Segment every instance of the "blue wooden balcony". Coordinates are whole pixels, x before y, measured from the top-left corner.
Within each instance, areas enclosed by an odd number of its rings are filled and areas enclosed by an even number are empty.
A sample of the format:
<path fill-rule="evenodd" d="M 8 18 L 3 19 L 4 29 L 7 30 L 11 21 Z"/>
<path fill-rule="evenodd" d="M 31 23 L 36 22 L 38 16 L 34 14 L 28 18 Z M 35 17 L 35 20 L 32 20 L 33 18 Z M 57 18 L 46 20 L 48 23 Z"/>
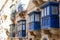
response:
<path fill-rule="evenodd" d="M 18 32 L 18 37 L 22 38 L 20 37 L 26 37 L 26 31 L 24 30 Z"/>
<path fill-rule="evenodd" d="M 59 28 L 59 3 L 57 2 L 48 2 L 46 3 L 41 6 L 42 12 L 42 28 L 41 26 L 42 29 L 55 28 Z"/>
<path fill-rule="evenodd" d="M 29 24 L 29 30 L 32 31 L 36 30 L 40 30 L 40 22 L 32 22 L 30 23 Z"/>
<path fill-rule="evenodd" d="M 40 30 L 41 25 L 40 24 L 40 12 L 34 11 L 30 13 L 29 16 L 29 30 L 31 31 Z"/>
<path fill-rule="evenodd" d="M 20 26 L 18 26 L 18 37 L 25 37 L 26 35 L 26 21 L 27 20 L 23 19 L 19 21 L 18 22 Z"/>

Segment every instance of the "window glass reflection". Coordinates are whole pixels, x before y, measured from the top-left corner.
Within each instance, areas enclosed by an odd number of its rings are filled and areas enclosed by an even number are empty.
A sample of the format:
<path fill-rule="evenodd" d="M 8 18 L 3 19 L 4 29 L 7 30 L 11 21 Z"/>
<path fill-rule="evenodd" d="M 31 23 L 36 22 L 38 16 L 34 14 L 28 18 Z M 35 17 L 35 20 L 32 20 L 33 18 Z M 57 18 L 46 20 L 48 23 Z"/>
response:
<path fill-rule="evenodd" d="M 35 14 L 35 21 L 39 21 L 39 14 Z"/>
<path fill-rule="evenodd" d="M 33 22 L 34 20 L 34 15 L 31 15 L 31 21 L 29 22 Z"/>
<path fill-rule="evenodd" d="M 25 25 L 23 25 L 23 30 L 25 30 Z"/>
<path fill-rule="evenodd" d="M 57 8 L 58 7 L 52 6 L 52 14 L 56 14 L 55 15 L 58 13 Z"/>
<path fill-rule="evenodd" d="M 47 8 L 47 15 L 49 15 L 49 5 Z"/>

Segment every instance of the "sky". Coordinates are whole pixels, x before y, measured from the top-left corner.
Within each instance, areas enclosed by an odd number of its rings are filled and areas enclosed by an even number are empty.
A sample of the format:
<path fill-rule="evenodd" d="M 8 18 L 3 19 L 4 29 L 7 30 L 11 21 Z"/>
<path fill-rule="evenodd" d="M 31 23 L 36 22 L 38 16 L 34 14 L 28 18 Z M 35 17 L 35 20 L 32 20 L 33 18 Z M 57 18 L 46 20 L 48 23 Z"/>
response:
<path fill-rule="evenodd" d="M 26 9 L 28 5 L 30 0 L 21 0 L 22 4 L 26 4 L 24 5 L 24 9 Z"/>
<path fill-rule="evenodd" d="M 1 0 L 3 1 L 0 0 L 0 8 L 0 10 L 3 4 L 4 4 L 5 0 Z"/>
<path fill-rule="evenodd" d="M 26 9 L 28 5 L 29 1 L 30 0 L 21 0 L 22 4 L 26 4 L 24 5 L 24 9 Z M 0 10 L 2 6 L 4 4 L 6 0 L 0 0 Z"/>

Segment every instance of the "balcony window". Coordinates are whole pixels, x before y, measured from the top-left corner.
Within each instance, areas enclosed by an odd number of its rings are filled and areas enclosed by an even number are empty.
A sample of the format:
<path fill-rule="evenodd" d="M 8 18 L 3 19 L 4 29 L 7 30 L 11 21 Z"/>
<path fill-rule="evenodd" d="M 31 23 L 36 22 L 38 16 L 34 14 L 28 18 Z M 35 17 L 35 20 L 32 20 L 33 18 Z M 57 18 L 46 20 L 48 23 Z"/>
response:
<path fill-rule="evenodd" d="M 24 24 L 26 24 L 26 22 L 21 22 Z"/>
<path fill-rule="evenodd" d="M 23 25 L 23 30 L 27 30 L 25 28 L 25 25 Z"/>
<path fill-rule="evenodd" d="M 49 10 L 50 12 L 49 7 L 49 5 L 47 8 L 47 15 L 49 15 Z"/>
<path fill-rule="evenodd" d="M 20 30 L 18 33 L 18 37 L 21 37 L 22 36 L 22 32 Z"/>
<path fill-rule="evenodd" d="M 40 12 L 36 11 L 34 11 L 30 13 L 29 16 L 30 21 L 29 24 L 29 29 L 30 31 L 35 30 L 39 30 L 40 28 Z"/>
<path fill-rule="evenodd" d="M 42 17 L 46 16 L 46 8 L 43 8 L 42 11 Z"/>
<path fill-rule="evenodd" d="M 27 20 L 24 19 L 20 20 L 18 29 L 19 31 L 17 32 L 19 32 L 18 36 L 21 37 L 25 37 L 26 35 L 26 21 Z"/>
<path fill-rule="evenodd" d="M 52 13 L 53 15 L 57 15 L 58 14 L 58 10 L 56 6 L 52 6 Z"/>
<path fill-rule="evenodd" d="M 34 15 L 31 15 L 31 21 L 29 22 L 33 22 L 34 20 Z"/>
<path fill-rule="evenodd" d="M 44 16 L 43 9 L 42 10 L 42 18 Z"/>
<path fill-rule="evenodd" d="M 59 10 L 59 3 L 57 2 L 47 2 L 47 3 L 41 6 L 42 12 L 42 29 L 44 29 L 48 28 L 46 29 L 51 28 L 59 28 L 59 18 L 58 16 L 59 12 L 58 14 Z M 43 15 L 43 13 L 44 13 L 44 14 Z M 46 17 L 45 18 L 45 16 L 46 16 Z"/>
<path fill-rule="evenodd" d="M 46 15 L 46 9 L 45 7 L 44 11 L 45 17 Z"/>
<path fill-rule="evenodd" d="M 49 6 L 47 7 L 42 9 L 42 17 L 49 15 Z"/>
<path fill-rule="evenodd" d="M 35 21 L 39 21 L 38 22 L 40 21 L 40 17 L 39 14 L 35 14 Z"/>
<path fill-rule="evenodd" d="M 22 30 L 22 25 L 19 23 L 17 26 L 17 30 L 20 31 Z"/>

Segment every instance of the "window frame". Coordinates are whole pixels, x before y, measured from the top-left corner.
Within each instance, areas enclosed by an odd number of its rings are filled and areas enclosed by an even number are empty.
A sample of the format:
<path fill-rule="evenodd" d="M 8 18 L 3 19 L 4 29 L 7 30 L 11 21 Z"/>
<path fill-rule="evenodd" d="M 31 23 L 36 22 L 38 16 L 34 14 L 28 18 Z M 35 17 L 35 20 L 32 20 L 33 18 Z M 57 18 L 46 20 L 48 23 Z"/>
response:
<path fill-rule="evenodd" d="M 30 20 L 30 22 L 34 22 L 34 14 L 32 14 Z"/>
<path fill-rule="evenodd" d="M 43 15 L 44 12 L 42 8 L 42 17 L 44 17 L 44 13 Z"/>
<path fill-rule="evenodd" d="M 42 17 L 46 16 L 47 14 L 47 8 L 43 8 L 42 11 Z"/>
<path fill-rule="evenodd" d="M 39 21 L 38 22 L 40 21 L 40 15 L 39 14 L 35 14 L 35 21 Z"/>
<path fill-rule="evenodd" d="M 47 12 L 46 10 L 48 9 L 44 8 L 44 16 L 46 16 Z"/>
<path fill-rule="evenodd" d="M 46 11 L 47 15 L 51 15 L 49 14 L 50 10 L 49 11 L 50 7 L 48 6 L 47 6 L 47 11 L 46 9 L 47 13 Z"/>
<path fill-rule="evenodd" d="M 58 7 L 56 6 L 51 6 L 52 8 L 52 13 L 53 15 L 57 15 L 58 13 Z"/>
<path fill-rule="evenodd" d="M 24 23 L 22 26 L 22 30 L 26 30 L 26 28 L 24 27 L 26 27 Z"/>
<path fill-rule="evenodd" d="M 17 28 L 18 31 L 21 31 L 22 29 L 22 24 L 19 24 Z"/>

